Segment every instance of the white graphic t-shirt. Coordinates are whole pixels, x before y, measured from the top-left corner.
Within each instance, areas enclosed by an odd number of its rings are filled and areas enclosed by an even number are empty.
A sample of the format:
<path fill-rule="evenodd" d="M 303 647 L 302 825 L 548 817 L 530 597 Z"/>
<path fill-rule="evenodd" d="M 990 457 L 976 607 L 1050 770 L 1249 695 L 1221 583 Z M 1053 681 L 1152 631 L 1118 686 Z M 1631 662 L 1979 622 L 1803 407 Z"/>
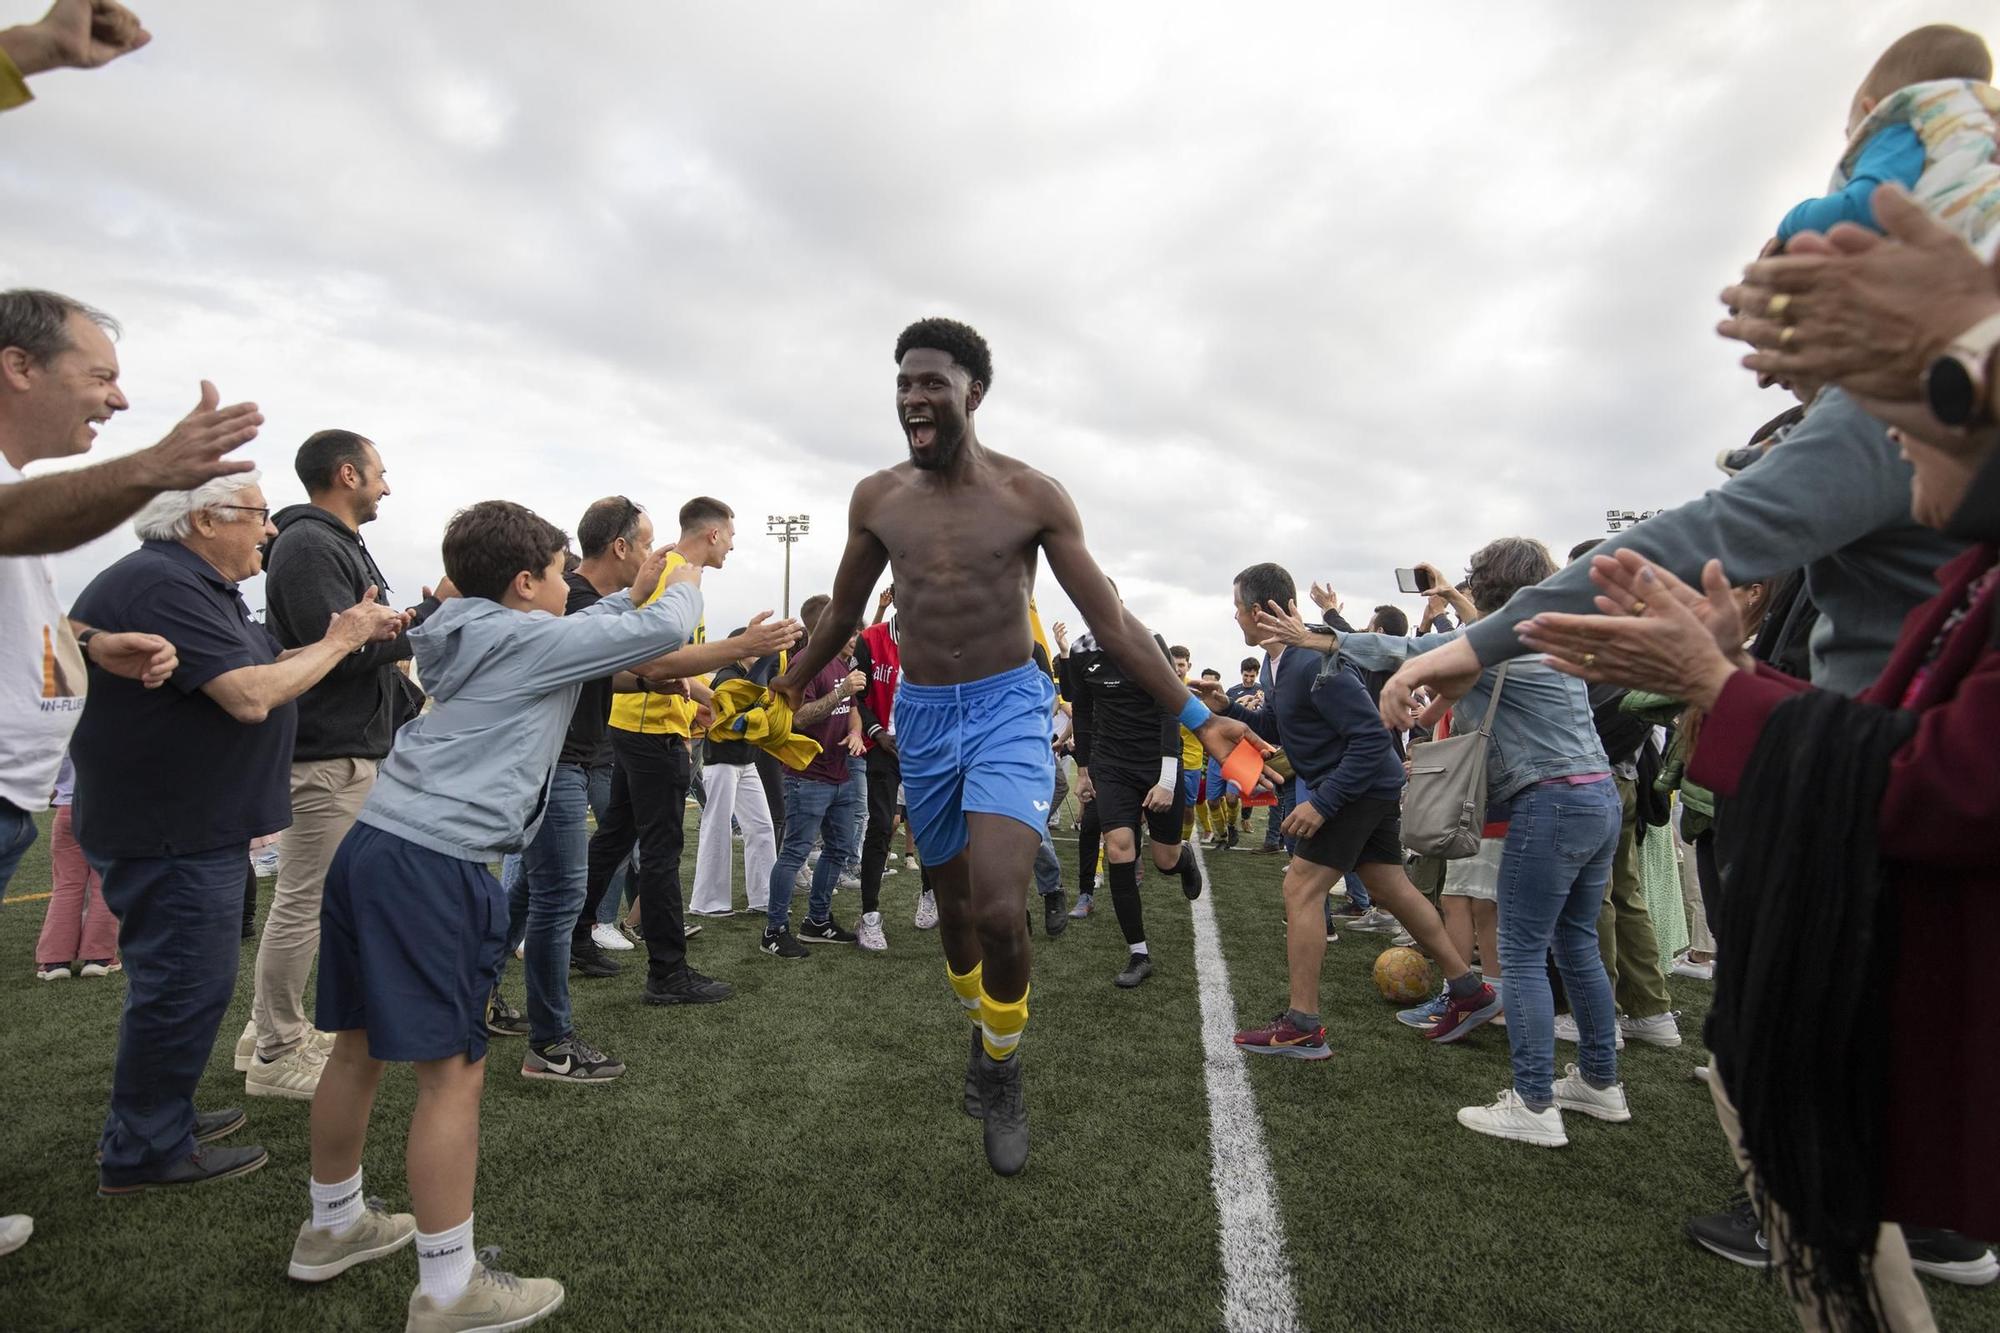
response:
<path fill-rule="evenodd" d="M 0 798 L 30 812 L 47 809 L 70 736 L 85 706 L 86 667 L 56 590 L 52 560 L 44 556 L 0 557 Z M 5 459 L 0 457 L 0 485 L 20 482 L 24 476 Z"/>

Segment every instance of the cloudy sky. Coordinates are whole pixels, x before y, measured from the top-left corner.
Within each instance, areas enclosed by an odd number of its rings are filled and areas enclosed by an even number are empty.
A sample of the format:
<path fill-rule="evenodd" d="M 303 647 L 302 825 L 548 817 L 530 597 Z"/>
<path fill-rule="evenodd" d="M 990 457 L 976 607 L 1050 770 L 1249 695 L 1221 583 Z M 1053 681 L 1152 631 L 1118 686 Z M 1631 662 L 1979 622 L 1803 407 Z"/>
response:
<path fill-rule="evenodd" d="M 979 326 L 994 348 L 996 382 L 977 419 L 983 441 L 1054 473 L 1075 495 L 1094 549 L 1142 618 L 1226 673 L 1242 652 L 1226 610 L 1230 574 L 1264 558 L 1336 585 L 1353 613 L 1394 597 L 1393 567 L 1429 559 L 1453 571 L 1485 539 L 1533 534 L 1558 550 L 1604 529 L 1604 509 L 1666 507 L 1719 482 L 1712 459 L 1786 404 L 1756 387 L 1713 331 L 1721 289 L 1795 201 L 1824 189 L 1853 89 L 1882 45 L 1918 21 L 1980 21 L 1973 4 L 1442 4 L 1388 14 L 1335 5 L 1036 4 L 561 7 L 526 3 L 205 5 L 136 2 L 156 35 L 148 49 L 104 71 L 42 76 L 35 103 L 0 120 L 0 282 L 58 288 L 115 313 L 130 410 L 98 442 L 107 455 L 152 442 L 194 402 L 199 377 L 261 405 L 269 424 L 250 448 L 279 504 L 302 498 L 289 458 L 313 429 L 344 426 L 378 440 L 395 490 L 366 535 L 401 601 L 435 578 L 442 522 L 476 498 L 519 499 L 568 529 L 594 497 L 623 491 L 660 514 L 705 491 L 739 510 L 739 551 L 707 584 L 712 630 L 779 602 L 781 548 L 761 533 L 767 513 L 809 512 L 815 531 L 795 549 L 794 600 L 830 584 L 854 482 L 905 454 L 892 406 L 893 339 L 911 318 L 946 313 Z M 134 543 L 128 529 L 60 559 L 70 594 Z M 1046 575 L 1038 595 L 1046 619 L 1076 618 Z M 41 6 L 5 0 L 0 17 L 29 19 Z"/>

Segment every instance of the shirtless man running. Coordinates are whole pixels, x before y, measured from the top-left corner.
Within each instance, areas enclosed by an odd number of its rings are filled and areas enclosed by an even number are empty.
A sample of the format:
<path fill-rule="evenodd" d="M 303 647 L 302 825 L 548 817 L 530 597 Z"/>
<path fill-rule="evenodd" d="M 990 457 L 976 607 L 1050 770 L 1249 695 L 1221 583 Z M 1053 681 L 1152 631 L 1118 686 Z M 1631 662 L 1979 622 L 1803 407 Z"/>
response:
<path fill-rule="evenodd" d="M 1026 896 L 1055 781 L 1047 725 L 1054 699 L 1052 681 L 1034 666 L 1028 604 L 1040 554 L 1106 649 L 1133 666 L 1137 683 L 1195 730 L 1209 751 L 1225 756 L 1248 731 L 1241 723 L 1214 715 L 1183 685 L 1142 624 L 1126 611 L 1085 545 L 1077 509 L 1060 483 L 1020 461 L 988 450 L 976 437 L 973 418 L 993 380 L 989 349 L 977 331 L 956 321 L 930 318 L 909 326 L 897 341 L 896 411 L 910 457 L 859 482 L 850 503 L 849 534 L 823 623 L 857 623 L 886 564 L 891 567 L 900 617 L 903 679 L 894 707 L 909 821 L 936 892 L 948 980 L 974 1026 L 964 1096 L 966 1113 L 983 1121 L 986 1158 L 997 1173 L 1012 1176 L 1025 1166 L 1029 1144 L 1018 1044 L 1027 1020 L 1031 951 L 1026 923 Z M 772 687 L 795 705 L 841 636 L 817 633 Z"/>

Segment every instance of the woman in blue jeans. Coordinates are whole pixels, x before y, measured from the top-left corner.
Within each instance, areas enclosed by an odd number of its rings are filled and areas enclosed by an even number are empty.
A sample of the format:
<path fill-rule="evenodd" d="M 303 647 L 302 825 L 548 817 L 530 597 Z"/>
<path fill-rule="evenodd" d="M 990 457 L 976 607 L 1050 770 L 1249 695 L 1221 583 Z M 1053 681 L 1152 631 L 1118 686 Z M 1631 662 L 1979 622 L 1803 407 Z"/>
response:
<path fill-rule="evenodd" d="M 1548 1147 L 1566 1145 L 1562 1108 L 1610 1121 L 1631 1119 L 1617 1071 L 1616 1018 L 1611 989 L 1597 950 L 1596 924 L 1618 839 L 1621 807 L 1582 682 L 1529 658 L 1487 672 L 1453 711 L 1453 731 L 1459 734 L 1478 728 L 1499 688 L 1488 753 L 1488 823 L 1506 820 L 1509 829 L 1498 884 L 1498 930 L 1514 1084 L 1489 1105 L 1462 1108 L 1457 1120 L 1477 1132 Z M 1501 607 L 1518 588 L 1538 583 L 1557 568 L 1546 547 L 1530 538 L 1503 538 L 1474 553 L 1469 566 L 1470 596 L 1482 616 Z M 1451 643 L 1463 630 L 1414 637 L 1313 633 L 1293 617 L 1273 617 L 1265 626 L 1285 642 L 1334 649 L 1366 670 L 1392 670 L 1408 657 Z M 1552 950 L 1579 1028 L 1579 1063 L 1555 1078 L 1553 1000 L 1544 962 Z"/>

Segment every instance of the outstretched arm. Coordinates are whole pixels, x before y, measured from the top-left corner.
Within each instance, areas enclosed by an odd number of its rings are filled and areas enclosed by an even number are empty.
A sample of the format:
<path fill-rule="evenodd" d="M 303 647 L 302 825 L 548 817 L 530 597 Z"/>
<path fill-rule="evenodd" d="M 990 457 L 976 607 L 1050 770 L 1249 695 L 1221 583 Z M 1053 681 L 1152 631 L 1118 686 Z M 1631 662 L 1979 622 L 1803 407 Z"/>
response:
<path fill-rule="evenodd" d="M 1054 479 L 1044 478 L 1047 489 L 1040 542 L 1051 572 L 1085 618 L 1102 648 L 1129 671 L 1132 679 L 1164 709 L 1178 716 L 1193 696 L 1167 659 L 1160 654 L 1147 628 L 1126 610 L 1084 542 L 1080 517 L 1067 492 Z M 1211 713 L 1196 731 L 1207 750 L 1224 758 L 1250 733 L 1242 722 Z"/>
<path fill-rule="evenodd" d="M 881 485 L 880 473 L 858 483 L 850 502 L 848 540 L 834 579 L 830 602 L 818 624 L 850 627 L 859 622 L 868 597 L 889 562 L 887 549 L 867 525 Z M 830 660 L 846 640 L 848 634 L 816 633 L 817 626 L 806 626 L 809 638 L 805 648 L 793 656 L 785 673 L 771 683 L 772 690 L 786 699 L 796 713 L 805 687 Z"/>

